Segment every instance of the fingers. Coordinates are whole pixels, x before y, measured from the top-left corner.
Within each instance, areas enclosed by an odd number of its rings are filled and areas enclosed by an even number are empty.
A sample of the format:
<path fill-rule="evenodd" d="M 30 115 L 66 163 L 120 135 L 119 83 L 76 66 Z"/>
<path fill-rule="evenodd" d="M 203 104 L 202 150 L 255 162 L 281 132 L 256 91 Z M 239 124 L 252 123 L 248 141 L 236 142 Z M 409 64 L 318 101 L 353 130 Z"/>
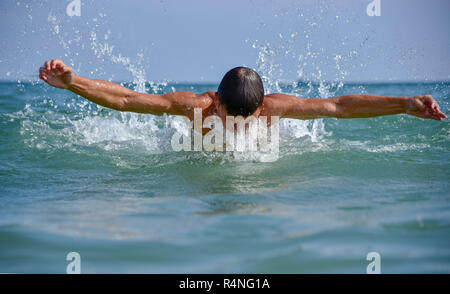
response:
<path fill-rule="evenodd" d="M 447 116 L 443 113 L 440 111 L 433 111 L 430 113 L 430 117 L 436 120 L 441 120 L 445 118 L 447 118 Z"/>
<path fill-rule="evenodd" d="M 57 59 L 53 59 L 50 63 L 51 69 L 56 69 L 57 65 L 62 67 L 63 65 L 64 67 L 64 63 L 61 60 Z"/>
<path fill-rule="evenodd" d="M 447 118 L 447 117 L 444 113 L 439 110 L 437 113 L 438 116 L 442 119 Z"/>
<path fill-rule="evenodd" d="M 73 71 L 72 67 L 62 64 L 61 66 L 61 64 L 57 64 L 56 66 L 56 70 L 57 69 L 59 73 L 66 73 L 71 72 Z"/>
<path fill-rule="evenodd" d="M 62 65 L 58 63 L 55 65 L 55 68 L 56 70 L 59 74 L 64 73 L 65 69 L 65 66 Z"/>
<path fill-rule="evenodd" d="M 437 114 L 442 118 L 447 118 L 447 117 L 440 109 L 440 108 L 436 102 L 434 109 Z"/>
<path fill-rule="evenodd" d="M 444 114 L 431 108 L 428 108 L 426 112 L 426 116 L 427 116 L 432 119 L 438 120 L 442 120 L 442 118 L 444 118 L 442 115 L 446 116 Z"/>
<path fill-rule="evenodd" d="M 45 62 L 44 66 L 46 70 L 53 70 L 59 68 L 57 67 L 64 68 L 65 66 L 65 65 L 62 60 L 57 59 L 53 59 L 53 60 Z"/>
<path fill-rule="evenodd" d="M 428 94 L 423 96 L 423 102 L 426 106 L 427 108 L 427 116 L 430 118 L 437 120 L 441 120 L 448 117 L 443 113 L 442 113 L 439 106 L 435 100 L 432 96 Z"/>
<path fill-rule="evenodd" d="M 431 110 L 430 111 L 434 117 L 438 120 L 441 120 L 447 117 L 446 116 L 443 112 L 442 113 L 437 103 L 435 102 L 433 102 L 431 106 Z"/>
<path fill-rule="evenodd" d="M 39 69 L 39 78 L 47 82 L 50 77 L 58 75 L 71 71 L 73 69 L 70 67 L 65 65 L 62 60 L 56 59 L 54 59 L 50 61 L 45 61 L 44 66 Z"/>
<path fill-rule="evenodd" d="M 46 67 L 41 67 L 39 70 L 39 78 L 45 81 L 47 81 L 48 80 L 47 71 Z"/>

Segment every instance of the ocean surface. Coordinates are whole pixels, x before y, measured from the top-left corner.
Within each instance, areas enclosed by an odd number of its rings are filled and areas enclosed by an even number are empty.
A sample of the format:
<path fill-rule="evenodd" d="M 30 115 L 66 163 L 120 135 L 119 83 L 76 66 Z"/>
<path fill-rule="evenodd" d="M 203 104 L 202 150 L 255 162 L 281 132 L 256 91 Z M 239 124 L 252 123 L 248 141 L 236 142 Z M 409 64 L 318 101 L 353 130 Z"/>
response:
<path fill-rule="evenodd" d="M 380 253 L 382 273 L 450 273 L 450 120 L 434 121 L 403 115 L 351 120 L 324 119 L 311 121 L 281 120 L 279 160 L 264 163 L 258 153 L 174 152 L 169 142 L 180 120 L 173 117 L 123 113 L 99 107 L 67 91 L 54 89 L 40 82 L 1 82 L 0 87 L 0 273 L 65 273 L 68 262 L 65 258 L 70 251 L 81 254 L 81 273 L 366 273 L 368 252 Z M 433 94 L 444 112 L 450 114 L 450 83 L 425 83 L 333 84 L 289 84 L 268 88 L 305 97 L 326 97 L 354 93 L 368 93 L 382 95 L 406 95 Z M 200 92 L 217 89 L 215 84 L 146 83 L 144 91 L 158 93 L 186 90 Z"/>

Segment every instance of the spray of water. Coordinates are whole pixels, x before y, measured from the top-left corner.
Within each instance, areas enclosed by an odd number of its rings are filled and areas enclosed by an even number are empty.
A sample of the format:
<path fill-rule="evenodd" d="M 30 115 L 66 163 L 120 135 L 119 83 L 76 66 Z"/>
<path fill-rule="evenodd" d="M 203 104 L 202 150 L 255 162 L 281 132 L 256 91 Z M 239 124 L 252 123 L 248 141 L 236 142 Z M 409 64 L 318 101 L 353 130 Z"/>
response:
<path fill-rule="evenodd" d="M 172 152 L 170 146 L 170 137 L 175 132 L 187 132 L 187 126 L 178 118 L 169 116 L 159 117 L 148 115 L 110 111 L 78 99 L 64 102 L 61 106 L 51 97 L 43 97 L 54 105 L 54 110 L 48 111 L 41 120 L 30 119 L 23 122 L 22 133 L 35 134 L 26 143 L 37 148 L 45 148 L 84 145 L 90 146 L 95 145 L 107 151 L 125 149 L 138 146 L 147 153 Z M 357 53 L 351 52 L 346 55 L 335 54 L 334 58 L 339 75 L 334 82 L 324 83 L 319 60 L 323 57 L 320 50 L 315 49 L 310 37 L 318 26 L 316 21 L 308 19 L 306 28 L 302 33 L 294 31 L 278 33 L 279 41 L 274 45 L 267 41 L 247 40 L 251 47 L 257 50 L 256 70 L 261 74 L 267 93 L 282 92 L 304 97 L 330 97 L 343 86 L 342 79 L 347 74 L 341 60 L 350 58 Z M 111 44 L 111 31 L 107 29 L 107 16 L 101 13 L 90 21 L 92 28 L 88 36 L 82 34 L 80 30 L 73 28 L 70 34 L 64 32 L 65 28 L 62 24 L 62 18 L 53 13 L 49 13 L 48 21 L 51 26 L 51 32 L 57 39 L 60 46 L 64 49 L 67 60 L 76 69 L 81 69 L 81 64 L 76 60 L 80 50 L 89 49 L 97 59 L 122 67 L 132 75 L 132 89 L 141 92 L 160 92 L 168 87 L 169 83 L 148 81 L 148 69 L 144 64 L 145 55 L 142 51 L 136 54 L 137 58 L 131 58 L 121 53 L 119 48 Z M 324 144 L 331 133 L 327 132 L 323 120 L 303 121 L 285 119 L 280 121 L 281 156 L 294 153 L 298 154 L 308 150 L 318 149 Z M 253 152 L 243 154 L 236 153 L 219 155 L 228 160 L 249 160 L 264 161 L 264 154 Z M 286 82 L 284 69 L 286 58 L 297 63 L 297 77 L 301 82 Z M 69 114 L 57 111 L 57 107 L 68 108 L 81 113 Z M 108 76 L 100 67 L 91 72 L 92 75 Z M 33 117 L 33 110 L 29 106 L 21 114 Z M 315 70 L 305 74 L 304 67 L 309 64 Z M 201 153 L 204 157 L 215 158 L 218 154 Z M 298 52 L 297 47 L 306 48 L 306 51 Z M 109 80 L 114 76 L 109 74 Z M 176 87 L 169 89 L 175 91 Z"/>

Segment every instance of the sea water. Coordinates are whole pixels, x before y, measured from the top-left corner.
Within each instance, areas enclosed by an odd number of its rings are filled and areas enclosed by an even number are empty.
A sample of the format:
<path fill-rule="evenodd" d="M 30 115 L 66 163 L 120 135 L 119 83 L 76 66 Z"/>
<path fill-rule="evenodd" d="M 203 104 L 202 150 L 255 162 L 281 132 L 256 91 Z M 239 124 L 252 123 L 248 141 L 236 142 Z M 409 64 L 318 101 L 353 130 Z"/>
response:
<path fill-rule="evenodd" d="M 365 273 L 369 263 L 366 259 L 368 252 L 379 252 L 382 273 L 448 273 L 450 269 L 450 196 L 449 190 L 450 128 L 448 120 L 436 121 L 401 115 L 362 119 L 325 119 L 310 121 L 281 120 L 279 159 L 274 162 L 263 162 L 256 154 L 221 152 L 174 152 L 170 143 L 171 137 L 181 126 L 176 117 L 123 113 L 97 106 L 70 92 L 52 88 L 40 82 L 1 82 L 0 87 L 0 272 L 66 273 L 66 254 L 77 251 L 81 258 L 81 272 L 87 273 Z M 333 96 L 353 93 L 368 93 L 380 95 L 403 95 L 433 94 L 444 112 L 449 113 L 450 83 L 431 82 L 427 83 L 343 84 L 337 87 L 323 83 L 277 84 L 280 91 L 306 97 Z M 190 90 L 198 93 L 217 89 L 217 84 L 192 84 L 166 83 L 153 87 L 148 83 L 141 86 L 149 93 Z M 131 89 L 137 85 L 124 83 Z"/>
<path fill-rule="evenodd" d="M 309 121 L 281 120 L 279 153 L 276 161 L 267 163 L 259 153 L 219 152 L 175 152 L 170 144 L 174 133 L 186 131 L 181 118 L 119 112 L 97 106 L 70 92 L 56 89 L 37 81 L 37 68 L 18 62 L 8 69 L 7 77 L 19 76 L 20 80 L 0 82 L 0 272 L 35 273 L 65 273 L 69 262 L 66 258 L 71 251 L 79 253 L 83 273 L 365 273 L 370 262 L 366 257 L 373 251 L 380 255 L 381 273 L 450 273 L 450 129 L 449 120 L 435 121 L 400 115 L 373 118 L 340 120 L 331 118 Z M 241 44 L 255 49 L 257 60 L 248 60 L 261 75 L 267 93 L 280 92 L 307 98 L 324 98 L 355 93 L 397 96 L 433 95 L 447 116 L 450 112 L 450 82 L 406 83 L 348 83 L 346 77 L 356 67 L 364 67 L 369 61 L 357 57 L 370 43 L 371 29 L 361 26 L 361 36 L 349 35 L 327 51 L 315 38 L 321 30 L 334 34 L 336 27 L 334 22 L 322 21 L 329 5 L 319 1 L 314 9 L 300 6 L 279 18 L 279 27 L 263 31 L 269 40 L 273 34 L 279 36 L 276 42 L 250 36 Z M 14 5 L 25 16 L 20 31 L 23 38 L 51 36 L 52 46 L 60 50 L 61 56 L 50 56 L 38 45 L 27 49 L 17 43 L 18 56 L 28 54 L 37 59 L 61 58 L 78 72 L 88 71 L 90 77 L 115 81 L 115 71 L 106 70 L 107 65 L 131 76 L 123 85 L 137 91 L 160 94 L 175 91 L 191 91 L 200 93 L 217 89 L 218 84 L 153 82 L 154 68 L 147 52 L 151 49 L 152 34 L 142 35 L 143 51 L 125 53 L 124 41 L 116 42 L 128 31 L 114 31 L 111 25 L 118 15 L 107 15 L 105 3 L 98 1 L 83 1 L 83 18 L 68 18 L 65 12 L 68 2 L 18 2 Z M 332 72 L 327 72 L 324 60 L 335 64 Z M 352 19 L 340 16 L 337 22 L 355 23 Z M 267 26 L 263 17 L 257 21 L 261 28 Z"/>

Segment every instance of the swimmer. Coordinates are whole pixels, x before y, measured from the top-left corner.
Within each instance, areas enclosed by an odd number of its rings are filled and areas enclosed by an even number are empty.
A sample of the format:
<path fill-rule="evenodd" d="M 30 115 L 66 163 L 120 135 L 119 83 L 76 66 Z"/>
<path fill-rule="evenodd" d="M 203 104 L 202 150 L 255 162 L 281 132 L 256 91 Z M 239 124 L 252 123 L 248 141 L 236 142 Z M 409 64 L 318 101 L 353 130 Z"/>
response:
<path fill-rule="evenodd" d="M 236 67 L 227 72 L 220 83 L 217 91 L 210 91 L 199 94 L 187 91 L 173 92 L 160 95 L 136 92 L 113 82 L 91 79 L 76 75 L 71 67 L 66 65 L 61 60 L 55 59 L 47 62 L 40 69 L 40 78 L 48 84 L 54 87 L 71 91 L 99 105 L 120 111 L 143 113 L 158 115 L 168 114 L 185 116 L 193 121 L 195 108 L 201 108 L 203 118 L 213 115 L 217 115 L 225 125 L 227 116 L 253 116 L 257 118 L 260 116 L 298 119 L 305 120 L 330 117 L 335 118 L 365 118 L 388 115 L 407 114 L 426 119 L 442 120 L 447 116 L 440 111 L 439 106 L 431 95 L 422 95 L 413 97 L 401 96 L 402 97 L 353 94 L 326 99 L 315 98 L 303 99 L 296 96 L 279 93 L 265 95 L 262 81 L 258 73 L 251 69 L 244 67 Z M 204 129 L 203 133 L 209 131 Z"/>

